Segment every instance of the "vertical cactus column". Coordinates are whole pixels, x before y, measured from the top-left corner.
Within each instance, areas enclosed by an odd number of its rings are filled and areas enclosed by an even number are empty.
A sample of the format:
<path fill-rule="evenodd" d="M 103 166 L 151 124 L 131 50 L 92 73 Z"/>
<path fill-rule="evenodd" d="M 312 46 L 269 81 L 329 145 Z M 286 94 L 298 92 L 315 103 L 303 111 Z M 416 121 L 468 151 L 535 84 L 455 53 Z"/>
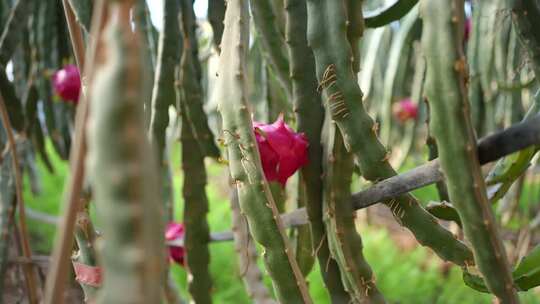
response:
<path fill-rule="evenodd" d="M 193 134 L 191 127 L 187 122 L 186 113 L 182 110 L 181 146 L 182 144 L 182 168 L 184 173 L 183 186 L 184 212 L 185 238 L 184 247 L 186 251 L 186 263 L 187 269 L 190 274 L 188 281 L 188 289 L 195 303 L 212 303 L 212 292 L 211 294 L 212 282 L 209 271 L 210 257 L 208 245 L 209 244 L 210 234 L 206 217 L 208 212 L 208 201 L 205 190 L 206 182 L 206 173 L 204 161 L 204 156 Z"/>
<path fill-rule="evenodd" d="M 193 7 L 191 0 L 181 0 L 181 12 L 182 20 L 181 25 L 183 36 L 183 50 L 180 67 L 179 83 L 181 87 L 181 98 L 187 115 L 183 121 L 183 123 L 191 125 L 191 127 L 204 155 L 217 158 L 220 152 L 214 141 L 214 136 L 208 125 L 207 117 L 203 109 L 203 94 L 200 82 L 200 68 L 197 55 L 197 40 L 195 36 L 195 27 Z"/>
<path fill-rule="evenodd" d="M 312 51 L 307 42 L 307 9 L 305 0 L 285 0 L 286 22 L 286 38 L 290 60 L 290 71 L 292 86 L 292 95 L 298 131 L 305 134 L 309 143 L 308 151 L 309 163 L 302 168 L 300 182 L 304 184 L 306 197 L 306 206 L 309 219 L 312 239 L 313 254 L 317 254 L 319 264 L 325 284 L 334 303 L 343 302 L 348 302 L 349 298 L 342 285 L 338 268 L 335 260 L 331 260 L 323 221 L 322 200 L 323 183 L 322 178 L 322 158 L 321 133 L 324 116 L 324 109 L 321 103 L 321 97 L 317 90 L 317 81 L 315 72 L 315 62 Z"/>
<path fill-rule="evenodd" d="M 168 171 L 168 166 L 166 154 L 166 130 L 169 124 L 169 106 L 174 105 L 176 100 L 175 83 L 175 68 L 178 64 L 180 58 L 179 53 L 181 47 L 179 17 L 179 4 L 177 0 L 168 0 L 163 2 L 163 29 L 160 34 L 159 41 L 154 85 L 152 94 L 150 128 L 149 133 L 150 139 L 156 150 L 160 166 L 163 186 L 163 197 L 166 208 L 166 217 L 171 221 L 173 206 L 172 184 Z"/>
<path fill-rule="evenodd" d="M 89 164 L 94 183 L 95 201 L 102 229 L 101 255 L 104 269 L 104 280 L 96 303 L 160 303 L 163 262 L 165 258 L 162 208 L 154 201 L 159 195 L 156 179 L 157 175 L 154 155 L 145 134 L 142 97 L 146 88 L 145 71 L 141 69 L 142 62 L 139 35 L 131 29 L 130 13 L 135 1 L 114 1 L 109 6 L 109 20 L 104 33 L 104 48 L 99 54 L 93 83 L 91 87 L 91 118 L 89 130 Z"/>
<path fill-rule="evenodd" d="M 377 139 L 376 131 L 378 127 L 369 116 L 361 104 L 362 94 L 354 75 L 352 65 L 352 53 L 347 41 L 347 21 L 345 7 L 343 0 L 307 0 L 308 6 L 308 40 L 314 52 L 320 88 L 325 90 L 327 104 L 333 119 L 337 124 L 343 136 L 346 148 L 354 154 L 364 178 L 374 182 L 397 175 L 395 171 L 388 162 L 389 156 L 386 150 Z M 396 220 L 411 231 L 420 243 L 431 248 L 442 258 L 463 266 L 474 262 L 472 254 L 468 248 L 454 237 L 449 231 L 438 225 L 435 219 L 421 207 L 413 196 L 407 194 L 388 201 L 384 202 L 391 209 Z"/>
<path fill-rule="evenodd" d="M 280 30 L 276 15 L 274 6 L 270 0 L 250 0 L 250 6 L 253 16 L 253 20 L 256 29 L 260 36 L 264 54 L 281 85 L 288 95 L 290 95 L 292 90 L 291 86 L 291 82 L 289 78 L 289 64 L 287 56 L 286 47 L 283 35 Z"/>
<path fill-rule="evenodd" d="M 508 3 L 510 5 L 512 12 L 512 18 L 518 32 L 519 37 L 523 44 L 527 49 L 531 60 L 537 83 L 540 83 L 540 33 L 537 31 L 540 26 L 540 7 L 537 1 L 523 0 L 509 0 Z"/>
<path fill-rule="evenodd" d="M 421 15 L 424 22 L 424 30 L 422 44 L 427 66 L 425 91 L 430 103 L 431 116 L 430 127 L 438 145 L 440 163 L 446 177 L 450 199 L 460 215 L 465 235 L 472 244 L 475 260 L 486 281 L 488 288 L 504 303 L 517 303 L 518 299 L 513 284 L 504 248 L 499 236 L 490 205 L 487 198 L 485 186 L 475 147 L 475 138 L 470 119 L 470 113 L 465 84 L 467 75 L 466 63 L 462 48 L 464 5 L 463 0 L 444 1 L 432 0 L 424 0 L 420 2 Z"/>
<path fill-rule="evenodd" d="M 352 155 L 346 151 L 342 137 L 334 123 L 329 122 L 326 129 L 327 133 L 325 137 L 325 157 L 328 161 L 325 165 L 325 190 L 324 194 L 325 220 L 330 249 L 340 268 L 342 280 L 354 303 L 385 303 L 383 296 L 377 289 L 372 271 L 370 267 L 365 260 L 362 251 L 362 241 L 355 227 L 355 217 L 353 207 L 348 202 L 351 192 L 350 188 L 354 165 Z"/>
<path fill-rule="evenodd" d="M 248 4 L 246 0 L 228 0 L 225 18 L 225 26 L 222 42 L 216 97 L 221 101 L 219 108 L 223 123 L 223 131 L 228 152 L 229 166 L 234 186 L 237 188 L 241 210 L 245 215 L 254 238 L 264 249 L 263 255 L 266 268 L 272 279 L 278 301 L 282 303 L 311 303 L 306 284 L 292 252 L 280 217 L 264 175 L 248 108 L 246 88 L 246 62 L 249 34 L 249 23 Z"/>

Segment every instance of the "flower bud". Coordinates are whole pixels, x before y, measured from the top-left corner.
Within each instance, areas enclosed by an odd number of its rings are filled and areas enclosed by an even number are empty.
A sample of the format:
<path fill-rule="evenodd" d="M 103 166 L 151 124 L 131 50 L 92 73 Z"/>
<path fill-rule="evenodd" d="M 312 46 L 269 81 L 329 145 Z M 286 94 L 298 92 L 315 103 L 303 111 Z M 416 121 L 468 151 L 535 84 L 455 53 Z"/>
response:
<path fill-rule="evenodd" d="M 268 181 L 277 181 L 283 186 L 285 186 L 287 179 L 295 173 L 300 168 L 308 163 L 308 141 L 303 133 L 296 133 L 284 122 L 282 114 L 273 124 L 266 124 L 254 122 L 254 130 L 259 149 L 263 170 Z"/>
<path fill-rule="evenodd" d="M 185 238 L 184 237 L 184 225 L 180 223 L 171 222 L 167 224 L 165 234 L 165 238 L 167 241 L 171 241 Z M 183 246 L 169 246 L 169 259 L 183 266 L 185 265 L 185 250 Z"/>
<path fill-rule="evenodd" d="M 63 100 L 77 104 L 81 88 L 81 81 L 79 71 L 75 65 L 69 64 L 62 69 L 55 72 L 52 77 L 53 86 L 55 91 Z"/>

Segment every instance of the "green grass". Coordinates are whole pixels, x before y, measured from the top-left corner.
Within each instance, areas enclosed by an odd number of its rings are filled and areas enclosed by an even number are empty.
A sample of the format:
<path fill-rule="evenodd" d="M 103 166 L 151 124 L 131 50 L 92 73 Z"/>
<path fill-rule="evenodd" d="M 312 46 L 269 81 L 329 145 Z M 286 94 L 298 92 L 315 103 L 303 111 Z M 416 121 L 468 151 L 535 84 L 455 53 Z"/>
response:
<path fill-rule="evenodd" d="M 405 252 L 396 246 L 385 229 L 362 226 L 361 230 L 364 246 L 364 253 L 376 276 L 378 286 L 390 303 L 493 303 L 489 295 L 477 292 L 465 286 L 461 279 L 461 270 L 453 266 L 446 277 L 441 272 L 441 262 L 429 249 L 420 246 Z M 232 242 L 216 243 L 211 245 L 211 271 L 214 282 L 213 296 L 216 303 L 251 303 L 242 285 Z M 57 172 L 54 176 L 47 172 L 42 163 L 38 161 L 38 168 L 41 175 L 42 187 L 41 194 L 34 196 L 27 190 L 25 192 L 26 204 L 36 210 L 52 214 L 59 213 L 67 167 L 66 163 L 62 162 L 51 150 L 50 156 Z M 230 215 L 226 166 L 213 162 L 208 162 L 207 167 L 210 182 L 207 188 L 211 211 L 208 220 L 212 231 L 221 231 L 230 229 Z M 50 225 L 30 220 L 28 223 L 31 235 L 33 249 L 42 254 L 47 254 L 51 251 L 55 229 Z M 182 209 L 181 190 L 182 176 L 179 163 L 179 146 L 175 145 L 171 154 L 174 171 L 174 188 L 176 203 L 176 219 L 182 219 Z M 316 266 L 308 278 L 310 291 L 315 303 L 330 303 L 323 285 L 318 268 Z M 171 269 L 183 297 L 187 297 L 187 284 L 186 273 L 182 267 L 174 264 Z M 437 198 L 435 187 L 431 186 L 415 191 L 414 194 L 424 202 Z M 540 303 L 538 299 L 538 290 L 520 294 L 523 303 Z M 27 178 L 25 179 L 25 189 L 29 190 Z M 267 277 L 265 281 L 270 288 L 270 282 Z"/>

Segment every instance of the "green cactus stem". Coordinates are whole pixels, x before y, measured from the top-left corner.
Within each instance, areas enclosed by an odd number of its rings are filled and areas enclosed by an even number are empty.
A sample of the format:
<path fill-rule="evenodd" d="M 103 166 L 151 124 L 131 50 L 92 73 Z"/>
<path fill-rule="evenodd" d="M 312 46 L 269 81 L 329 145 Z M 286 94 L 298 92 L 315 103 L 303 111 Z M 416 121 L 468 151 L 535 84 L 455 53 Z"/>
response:
<path fill-rule="evenodd" d="M 75 225 L 75 239 L 79 249 L 76 254 L 72 258 L 73 261 L 79 263 L 89 266 L 98 266 L 97 256 L 95 247 L 96 233 L 88 212 L 88 206 L 84 206 L 82 210 L 77 213 Z M 95 301 L 98 288 L 81 282 L 80 284 L 84 293 L 84 299 L 86 303 L 92 303 Z M 85 199 L 87 203 L 89 201 Z"/>
<path fill-rule="evenodd" d="M 0 72 L 0 93 L 3 97 L 9 118 L 12 123 L 12 127 L 17 131 L 22 132 L 25 128 L 25 119 L 23 107 L 21 102 L 19 98 L 16 93 L 13 83 L 8 80 L 7 75 L 5 71 L 0 64 L 1 71 Z"/>
<path fill-rule="evenodd" d="M 258 255 L 256 246 L 249 233 L 248 225 L 246 219 L 241 213 L 236 189 L 232 187 L 230 196 L 232 217 L 232 230 L 234 238 L 234 245 L 238 260 L 239 272 L 243 279 L 244 285 L 249 297 L 257 304 L 276 304 L 272 298 L 270 293 L 263 281 L 263 274 L 257 264 Z"/>
<path fill-rule="evenodd" d="M 173 211 L 173 196 L 169 181 L 169 167 L 166 148 L 166 131 L 169 124 L 169 107 L 175 104 L 176 100 L 175 81 L 175 69 L 178 64 L 180 57 L 179 55 L 181 47 L 179 17 L 179 10 L 180 6 L 178 0 L 168 0 L 163 2 L 163 29 L 160 33 L 156 68 L 151 101 L 151 113 L 149 133 L 150 141 L 155 147 L 160 166 L 163 188 L 163 200 L 165 207 L 167 220 L 172 220 Z"/>
<path fill-rule="evenodd" d="M 515 286 L 521 291 L 527 291 L 540 285 L 540 245 L 537 245 L 524 257 L 520 261 L 512 273 L 512 278 L 513 276 Z M 479 276 L 464 272 L 463 275 L 463 279 L 466 285 L 480 292 L 489 293 L 489 291 L 483 279 Z"/>
<path fill-rule="evenodd" d="M 223 23 L 225 12 L 226 7 L 225 0 L 214 0 L 208 2 L 208 19 L 212 27 L 213 31 L 213 41 L 219 52 L 220 48 L 224 28 Z"/>
<path fill-rule="evenodd" d="M 181 143 L 182 147 L 182 169 L 186 176 L 183 180 L 183 185 L 182 189 L 184 204 L 184 217 L 183 222 L 185 226 L 185 241 L 184 245 L 186 252 L 186 263 L 187 269 L 190 274 L 188 282 L 188 288 L 194 302 L 197 303 L 212 303 L 212 281 L 209 271 L 210 257 L 208 245 L 210 238 L 209 226 L 206 218 L 208 211 L 208 201 L 205 190 L 207 180 L 204 159 L 204 155 L 200 149 L 199 145 L 193 134 L 191 127 L 187 122 L 186 111 L 182 111 Z"/>
<path fill-rule="evenodd" d="M 431 118 L 430 128 L 437 142 L 441 167 L 446 178 L 450 199 L 459 213 L 466 237 L 472 244 L 475 260 L 486 281 L 489 288 L 503 303 L 517 303 L 518 299 L 513 284 L 504 248 L 499 236 L 487 196 L 484 182 L 475 147 L 475 137 L 469 115 L 469 105 L 465 89 L 466 73 L 466 63 L 462 48 L 463 34 L 462 30 L 464 14 L 463 9 L 463 0 L 448 1 L 424 0 L 420 4 L 422 17 L 424 24 L 424 33 L 422 39 L 423 50 L 426 58 L 427 70 L 425 89 L 426 95 L 430 102 Z"/>
<path fill-rule="evenodd" d="M 68 0 L 72 10 L 78 22 L 85 31 L 87 35 L 90 30 L 90 24 L 92 17 L 93 4 L 91 0 Z"/>
<path fill-rule="evenodd" d="M 518 36 L 528 52 L 537 81 L 540 83 L 540 32 L 536 29 L 540 28 L 540 6 L 536 1 L 522 0 L 510 0 L 508 3 L 511 9 L 513 22 L 518 32 Z"/>
<path fill-rule="evenodd" d="M 395 0 L 394 2 L 386 7 L 370 12 L 364 12 L 364 23 L 367 28 L 372 28 L 381 27 L 391 23 L 392 22 L 400 19 L 408 13 L 416 4 L 419 0 Z"/>
<path fill-rule="evenodd" d="M 355 228 L 355 218 L 352 206 L 347 201 L 351 193 L 350 187 L 354 164 L 353 155 L 347 152 L 344 146 L 342 137 L 334 123 L 329 122 L 326 129 L 328 133 L 325 139 L 325 159 L 329 160 L 325 165 L 324 217 L 330 249 L 340 268 L 342 280 L 354 303 L 385 303 L 384 298 L 375 285 L 375 279 L 369 265 L 365 260 L 362 252 L 363 248 L 361 239 Z"/>
<path fill-rule="evenodd" d="M 26 24 L 26 20 L 30 15 L 33 9 L 35 3 L 34 0 L 17 0 L 11 9 L 8 19 L 3 28 L 0 38 L 0 65 L 5 66 L 13 54 L 23 34 L 23 29 Z"/>
<path fill-rule="evenodd" d="M 323 186 L 322 177 L 322 158 L 321 133 L 324 116 L 324 109 L 321 103 L 321 98 L 317 91 L 317 81 L 315 75 L 315 63 L 312 51 L 307 42 L 307 9 L 305 0 L 285 0 L 286 22 L 286 39 L 289 51 L 293 101 L 298 131 L 304 133 L 309 143 L 308 151 L 309 163 L 302 168 L 300 182 L 305 187 L 306 207 L 309 218 L 312 242 L 312 252 L 316 254 L 325 284 L 334 303 L 349 301 L 348 296 L 344 289 L 339 278 L 339 271 L 334 260 L 328 263 L 330 256 L 323 219 L 322 205 L 322 192 Z"/>
<path fill-rule="evenodd" d="M 452 205 L 448 203 L 443 201 L 444 202 L 438 203 L 431 202 L 426 206 L 426 210 L 434 216 L 442 220 L 455 222 L 458 226 L 462 227 L 461 220 L 458 213 Z"/>
<path fill-rule="evenodd" d="M 306 283 L 298 266 L 283 227 L 282 221 L 272 197 L 263 173 L 247 102 L 246 81 L 246 60 L 248 48 L 249 23 L 248 4 L 246 0 L 229 0 L 227 6 L 218 77 L 216 97 L 221 101 L 219 107 L 222 118 L 224 135 L 228 153 L 229 168 L 234 185 L 238 191 L 239 201 L 242 212 L 246 217 L 254 240 L 262 246 L 264 251 L 263 255 L 266 268 L 272 279 L 277 299 L 282 303 L 312 303 L 307 288 Z"/>
<path fill-rule="evenodd" d="M 497 162 L 486 178 L 486 183 L 488 186 L 488 198 L 493 204 L 503 197 L 508 191 L 514 182 L 521 176 L 522 176 L 529 167 L 532 159 L 536 154 L 540 146 L 536 145 L 520 151 L 506 157 Z M 525 116 L 524 121 L 526 121 L 534 117 L 540 110 L 540 93 L 537 93 L 534 97 L 534 103 L 533 103 Z"/>
<path fill-rule="evenodd" d="M 8 251 L 10 247 L 10 237 L 13 232 L 13 219 L 15 212 L 15 199 L 14 182 L 12 176 L 12 167 L 11 156 L 8 154 L 0 164 L 0 276 L 4 277 L 8 268 Z M 5 145 L 5 136 L 3 127 L 0 126 L 0 142 Z M 0 284 L 0 294 L 4 294 L 4 283 L 3 280 Z M 0 303 L 4 303 L 1 297 L 0 298 Z"/>
<path fill-rule="evenodd" d="M 395 176 L 396 172 L 390 165 L 388 161 L 389 156 L 385 148 L 381 145 L 376 136 L 377 127 L 359 102 L 362 98 L 362 93 L 353 74 L 351 64 L 351 49 L 347 47 L 346 28 L 346 14 L 342 0 L 308 0 L 308 40 L 314 52 L 320 88 L 324 88 L 326 93 L 326 99 L 333 118 L 343 135 L 346 148 L 354 154 L 364 178 L 371 181 L 377 181 Z M 406 194 L 384 202 L 387 206 L 391 208 L 397 221 L 410 230 L 421 244 L 430 247 L 442 258 L 463 266 L 474 263 L 471 251 L 448 231 L 439 225 L 432 216 L 421 207 L 413 196 Z"/>
<path fill-rule="evenodd" d="M 179 82 L 182 94 L 182 101 L 185 105 L 187 114 L 184 123 L 190 124 L 196 138 L 205 156 L 208 156 L 216 158 L 220 156 L 220 152 L 214 141 L 214 136 L 208 125 L 207 117 L 203 109 L 203 94 L 201 85 L 199 81 L 200 75 L 197 56 L 195 56 L 197 49 L 195 36 L 194 14 L 191 0 L 182 0 L 181 5 L 183 44 L 183 51 L 180 66 Z"/>
<path fill-rule="evenodd" d="M 158 194 L 156 165 L 153 152 L 145 134 L 142 99 L 145 94 L 145 73 L 140 68 L 142 62 L 139 35 L 131 29 L 130 12 L 134 1 L 117 1 L 109 4 L 109 21 L 105 31 L 104 49 L 107 55 L 96 66 L 95 77 L 91 89 L 91 124 L 88 128 L 89 132 L 89 166 L 94 184 L 95 201 L 103 234 L 101 254 L 104 271 L 104 279 L 96 303 L 160 303 L 165 255 L 162 207 L 154 201 Z"/>
<path fill-rule="evenodd" d="M 399 29 L 393 37 L 388 56 L 388 62 L 385 73 L 381 105 L 381 123 L 382 121 L 380 134 L 381 142 L 385 145 L 391 144 L 392 116 L 392 103 L 396 95 L 400 91 L 398 87 L 403 85 L 409 64 L 410 52 L 413 50 L 411 46 L 414 40 L 420 39 L 421 33 L 421 23 L 418 17 L 418 9 L 414 8 L 406 16 L 403 20 Z"/>
<path fill-rule="evenodd" d="M 279 27 L 274 6 L 270 0 L 250 0 L 250 6 L 255 27 L 260 36 L 263 49 L 263 54 L 279 81 L 282 87 L 289 97 L 292 91 L 292 86 L 289 77 L 289 64 L 284 37 Z"/>

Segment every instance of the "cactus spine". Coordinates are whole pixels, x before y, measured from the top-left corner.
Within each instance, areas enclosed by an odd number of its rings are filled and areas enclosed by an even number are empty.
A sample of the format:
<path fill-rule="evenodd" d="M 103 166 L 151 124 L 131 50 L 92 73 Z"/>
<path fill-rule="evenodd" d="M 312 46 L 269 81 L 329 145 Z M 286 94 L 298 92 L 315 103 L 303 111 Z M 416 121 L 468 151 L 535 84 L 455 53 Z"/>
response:
<path fill-rule="evenodd" d="M 308 148 L 309 164 L 303 167 L 301 173 L 301 183 L 305 185 L 307 202 L 306 206 L 309 219 L 312 239 L 312 252 L 317 255 L 324 282 L 334 303 L 349 301 L 348 296 L 343 287 L 339 275 L 339 270 L 334 260 L 329 260 L 330 256 L 323 220 L 322 201 L 323 182 L 321 177 L 322 173 L 322 158 L 321 133 L 324 115 L 324 109 L 320 103 L 321 98 L 317 91 L 317 82 L 315 72 L 315 62 L 312 51 L 307 42 L 307 9 L 305 0 L 285 0 L 286 20 L 286 39 L 289 50 L 293 101 L 298 130 L 305 134 L 310 144 Z"/>
<path fill-rule="evenodd" d="M 329 122 L 326 129 L 328 133 L 325 139 L 325 159 L 329 160 L 325 167 L 325 200 L 324 204 L 326 228 L 327 228 L 330 249 L 340 268 L 342 279 L 354 303 L 386 303 L 375 285 L 375 280 L 370 267 L 365 260 L 362 253 L 362 241 L 355 227 L 355 217 L 352 205 L 347 203 L 351 193 L 350 187 L 353 170 L 353 156 L 345 150 L 342 137 L 334 123 Z"/>
<path fill-rule="evenodd" d="M 161 206 L 155 203 L 155 198 L 160 194 L 156 183 L 155 160 L 144 130 L 143 103 L 142 97 L 145 89 L 144 72 L 140 69 L 142 62 L 139 37 L 137 33 L 132 32 L 129 12 L 135 1 L 119 1 L 109 4 L 109 21 L 104 33 L 106 57 L 100 56 L 91 90 L 91 125 L 89 135 L 89 163 L 93 177 L 96 207 L 102 224 L 103 240 L 101 253 L 104 269 L 104 281 L 96 303 L 159 303 L 161 299 L 161 288 L 163 264 L 165 256 L 162 215 Z"/>
<path fill-rule="evenodd" d="M 306 284 L 297 264 L 285 233 L 281 219 L 264 176 L 252 126 L 250 114 L 248 109 L 246 87 L 246 60 L 248 44 L 248 28 L 249 24 L 248 5 L 247 0 L 230 0 L 227 4 L 227 8 L 225 16 L 225 28 L 223 36 L 216 96 L 221 101 L 219 108 L 223 123 L 223 131 L 228 152 L 229 167 L 234 184 L 238 191 L 240 206 L 247 219 L 251 231 L 254 238 L 264 249 L 263 255 L 267 270 L 272 278 L 278 301 L 282 303 L 311 303 Z"/>
<path fill-rule="evenodd" d="M 439 147 L 439 155 L 441 166 L 447 179 L 449 196 L 461 217 L 465 235 L 472 244 L 475 260 L 486 281 L 489 288 L 503 303 L 517 303 L 518 299 L 513 284 L 504 248 L 499 236 L 490 205 L 486 194 L 486 190 L 475 148 L 475 138 L 469 116 L 469 106 L 465 89 L 466 63 L 462 48 L 463 0 L 448 1 L 424 0 L 420 3 L 422 17 L 425 25 L 422 44 L 427 66 L 425 92 L 430 101 L 431 115 L 430 127 Z"/>
<path fill-rule="evenodd" d="M 354 154 L 358 162 L 362 174 L 367 180 L 376 181 L 394 176 L 396 173 L 388 161 L 388 153 L 378 140 L 376 136 L 377 127 L 359 102 L 362 98 L 362 93 L 352 72 L 351 61 L 352 52 L 347 46 L 345 14 L 343 0 L 308 0 L 308 39 L 314 52 L 316 62 L 318 79 L 321 87 L 325 89 L 328 106 L 343 136 L 346 148 Z M 402 195 L 394 199 L 384 202 L 393 212 L 395 218 L 412 232 L 420 243 L 431 248 L 442 258 L 463 266 L 474 262 L 472 254 L 468 248 L 454 237 L 449 231 L 438 225 L 434 218 L 421 207 L 412 195 Z M 336 44 L 342 47 L 336 48 Z"/>

